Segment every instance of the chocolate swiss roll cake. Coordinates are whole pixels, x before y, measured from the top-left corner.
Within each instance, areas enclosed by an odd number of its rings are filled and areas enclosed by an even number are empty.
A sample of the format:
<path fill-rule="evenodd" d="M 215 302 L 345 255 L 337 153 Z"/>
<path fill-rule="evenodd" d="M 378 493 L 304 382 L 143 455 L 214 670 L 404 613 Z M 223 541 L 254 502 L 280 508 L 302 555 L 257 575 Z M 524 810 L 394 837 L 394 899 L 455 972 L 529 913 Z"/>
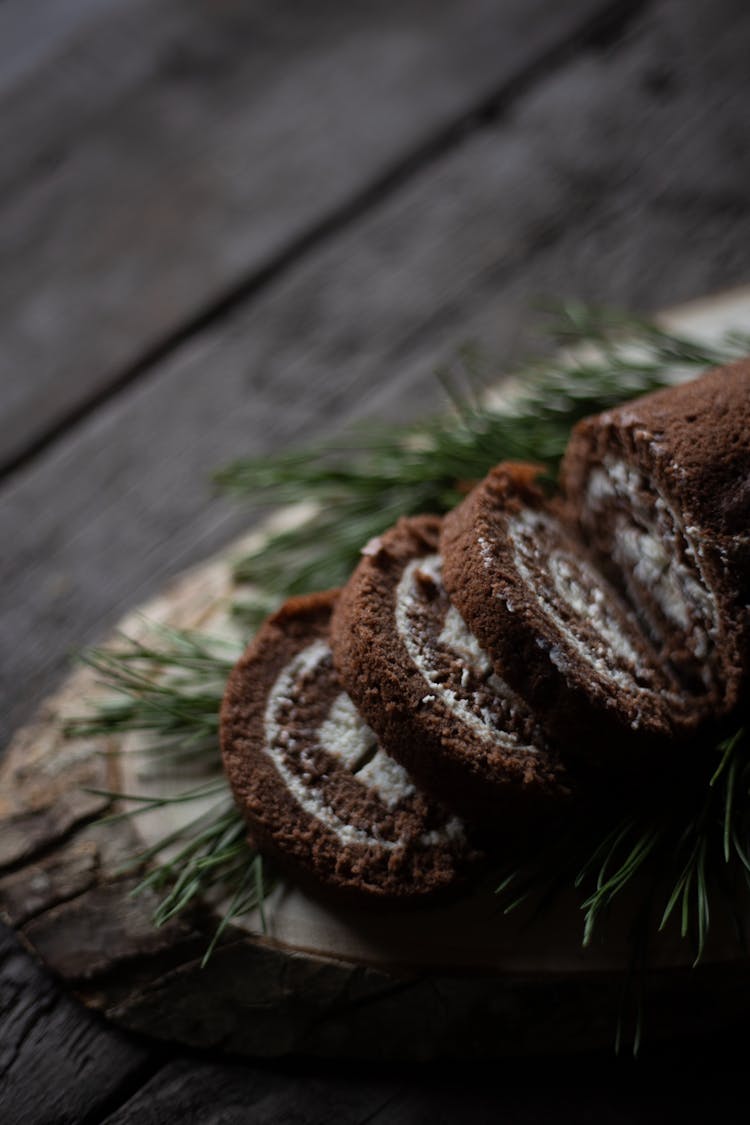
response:
<path fill-rule="evenodd" d="M 564 460 L 562 480 L 583 534 L 611 578 L 633 605 L 663 661 L 672 666 L 682 683 L 717 717 L 731 713 L 742 700 L 750 656 L 748 603 L 750 599 L 750 361 L 744 360 L 685 384 L 645 396 L 579 424 L 573 434 Z"/>
<path fill-rule="evenodd" d="M 539 721 L 570 758 L 581 756 L 601 767 L 632 765 L 642 753 L 690 735 L 699 717 L 639 624 L 637 617 L 617 590 L 604 577 L 566 519 L 560 503 L 547 500 L 535 481 L 537 470 L 534 466 L 507 463 L 496 467 L 445 520 L 441 541 L 445 585 L 453 602 L 491 659 L 495 669 L 528 701 Z"/>
<path fill-rule="evenodd" d="M 289 600 L 262 628 L 230 675 L 221 713 L 221 741 L 225 768 L 237 805 L 247 820 L 251 838 L 261 851 L 271 854 L 299 876 L 308 877 L 346 894 L 386 900 L 418 899 L 447 889 L 459 881 L 475 856 L 461 821 L 422 793 L 400 765 L 385 754 L 339 684 L 333 668 L 329 643 L 329 622 L 336 591 Z"/>
<path fill-rule="evenodd" d="M 442 561 L 438 552 L 440 521 L 437 517 L 402 518 L 396 526 L 367 545 L 360 563 L 342 592 L 333 617 L 332 644 L 337 671 L 350 696 L 388 750 L 423 785 L 484 828 L 512 832 L 565 807 L 570 794 L 568 774 L 526 704 L 494 671 L 490 660 L 448 598 L 442 579 Z"/>

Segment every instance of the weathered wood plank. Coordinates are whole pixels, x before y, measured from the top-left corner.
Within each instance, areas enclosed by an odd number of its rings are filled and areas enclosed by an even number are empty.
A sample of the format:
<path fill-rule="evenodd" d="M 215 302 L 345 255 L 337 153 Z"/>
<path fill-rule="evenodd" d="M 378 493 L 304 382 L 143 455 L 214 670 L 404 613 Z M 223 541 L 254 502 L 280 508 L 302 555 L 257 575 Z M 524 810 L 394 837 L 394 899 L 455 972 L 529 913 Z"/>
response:
<path fill-rule="evenodd" d="M 493 0 L 386 0 L 374 6 L 361 0 L 348 4 L 231 0 L 220 5 L 191 0 L 131 0 L 86 23 L 78 36 L 4 95 L 0 117 L 0 148 L 13 156 L 0 172 L 0 247 L 3 263 L 0 451 L 4 464 L 11 464 L 99 394 L 128 377 L 147 355 L 225 303 L 236 286 L 243 292 L 358 197 L 506 88 L 603 10 L 622 7 L 613 0 L 576 0 L 552 7 L 544 0 L 510 0 L 499 15 Z"/>
<path fill-rule="evenodd" d="M 131 894 L 138 874 L 122 864 L 185 826 L 200 810 L 163 806 L 137 818 L 77 827 L 72 836 L 63 820 L 56 839 L 48 811 L 85 784 L 141 793 L 148 767 L 138 752 L 139 737 L 65 740 L 60 723 L 94 687 L 90 668 L 73 674 L 57 697 L 48 701 L 44 720 L 20 732 L 0 766 L 0 840 L 22 812 L 29 837 L 37 842 L 36 820 L 44 826 L 45 851 L 42 856 L 9 850 L 10 873 L 0 877 L 0 908 L 42 958 L 87 1003 L 105 1012 L 118 1025 L 169 1042 L 256 1056 L 295 1054 L 387 1060 L 485 1057 L 493 1054 L 579 1050 L 610 1043 L 629 957 L 625 926 L 614 913 L 606 946 L 582 952 L 580 910 L 562 896 L 540 926 L 530 928 L 523 912 L 505 919 L 487 890 L 419 910 L 365 910 L 326 903 L 294 886 L 279 886 L 265 904 L 264 921 L 252 913 L 235 921 L 205 967 L 200 961 L 219 921 L 206 903 L 156 929 L 152 921 L 158 894 Z M 750 998 L 750 980 L 731 920 L 716 916 L 700 970 L 692 969 L 693 955 L 675 928 L 651 944 L 648 990 L 649 1031 L 655 1039 L 721 1027 L 743 1016 Z M 232 583 L 228 557 L 222 554 L 167 589 L 142 612 L 165 627 L 200 626 L 215 634 L 235 631 L 226 614 Z M 146 790 L 151 797 L 168 796 L 186 783 L 151 778 Z M 139 613 L 120 626 L 128 636 L 149 632 Z"/>
<path fill-rule="evenodd" d="M 229 1125 L 252 1121 L 253 1125 L 310 1125 L 334 1122 L 338 1125 L 364 1125 L 397 1095 L 402 1082 L 398 1077 L 341 1071 L 326 1074 L 262 1067 L 252 1068 L 181 1061 L 169 1065 L 137 1095 L 106 1120 L 106 1125 L 164 1125 L 189 1121 L 191 1125 L 205 1125 L 220 1121 Z"/>
<path fill-rule="evenodd" d="M 717 19 L 726 21 L 727 33 L 735 36 L 735 53 L 726 47 L 722 53 L 715 50 L 710 12 L 705 12 L 706 27 L 697 31 L 705 37 L 706 51 L 705 65 L 700 53 L 693 52 L 692 60 L 698 91 L 710 90 L 707 103 L 719 135 L 714 145 L 706 145 L 706 121 L 691 135 L 692 112 L 680 126 L 679 114 L 672 114 L 662 120 L 661 133 L 669 138 L 670 129 L 679 136 L 665 147 L 665 157 L 661 168 L 666 184 L 661 200 L 662 215 L 666 217 L 671 208 L 675 212 L 665 220 L 666 232 L 663 238 L 658 236 L 656 197 L 653 181 L 657 171 L 652 151 L 659 142 L 650 116 L 662 97 L 668 101 L 676 97 L 690 111 L 691 101 L 683 89 L 693 80 L 683 58 L 672 70 L 669 52 L 655 59 L 652 72 L 635 70 L 632 75 L 635 81 L 648 81 L 655 96 L 653 104 L 640 93 L 631 104 L 629 87 L 622 86 L 620 114 L 614 112 L 615 155 L 609 152 L 615 166 L 599 170 L 609 149 L 609 141 L 596 152 L 596 167 L 591 170 L 585 145 L 594 140 L 599 144 L 608 134 L 607 117 L 614 113 L 611 94 L 598 109 L 600 123 L 593 128 L 590 111 L 591 102 L 598 102 L 594 81 L 578 83 L 570 80 L 560 90 L 561 104 L 555 116 L 546 104 L 537 102 L 535 128 L 525 119 L 536 145 L 547 146 L 556 158 L 548 163 L 543 154 L 538 161 L 530 161 L 530 166 L 569 179 L 574 173 L 573 164 L 582 156 L 580 171 L 582 182 L 593 192 L 598 182 L 600 192 L 609 194 L 609 209 L 595 208 L 591 215 L 591 228 L 599 231 L 587 246 L 580 242 L 589 229 L 578 220 L 569 239 L 561 239 L 559 262 L 548 259 L 527 275 L 522 268 L 517 271 L 516 284 L 500 276 L 494 295 L 508 298 L 508 311 L 490 335 L 502 342 L 512 342 L 512 319 L 530 291 L 550 290 L 550 282 L 557 285 L 566 268 L 565 253 L 571 258 L 570 274 L 564 291 L 576 292 L 579 285 L 585 285 L 587 268 L 593 268 L 592 287 L 611 268 L 618 275 L 599 291 L 612 300 L 638 298 L 636 272 L 639 263 L 644 272 L 647 283 L 640 304 L 658 304 L 717 285 L 745 279 L 742 245 L 746 244 L 747 230 L 743 220 L 744 204 L 738 184 L 747 182 L 744 132 L 740 129 L 731 91 L 737 87 L 737 77 L 731 73 L 737 61 L 744 57 L 742 47 L 744 28 L 741 11 L 719 6 Z M 615 1073 L 599 1059 L 587 1062 L 580 1067 L 545 1068 L 544 1073 L 559 1093 L 559 1105 L 555 1111 L 540 1093 L 538 1066 L 526 1072 L 515 1063 L 499 1071 L 496 1066 L 482 1085 L 474 1071 L 467 1074 L 462 1070 L 437 1081 L 434 1095 L 430 1096 L 426 1088 L 411 1093 L 402 1109 L 399 1101 L 378 1113 L 375 1099 L 372 1107 L 376 1121 L 411 1121 L 455 1119 L 455 1112 L 464 1112 L 467 1103 L 471 1105 L 472 1120 L 496 1121 L 502 1112 L 508 1120 L 532 1120 L 537 1109 L 540 1117 L 552 1114 L 561 1122 L 570 1108 L 570 1120 L 592 1117 L 614 1121 L 639 1121 L 659 1108 L 662 1120 L 677 1111 L 682 1121 L 705 1121 L 710 1115 L 730 1117 L 744 1095 L 740 1085 L 747 1045 L 739 1037 L 709 1054 L 699 1052 L 674 1059 L 670 1071 L 647 1072 L 660 1080 L 655 1091 L 644 1083 L 634 1083 L 631 1072 L 627 1071 L 627 1089 L 621 1071 Z M 56 574 L 54 566 L 32 574 L 30 589 L 38 582 L 49 582 L 42 599 L 31 607 L 31 616 L 19 609 L 14 617 L 6 617 L 4 624 L 15 622 L 19 630 L 7 636 L 13 647 L 26 643 L 30 631 L 37 627 L 51 632 L 55 616 L 61 613 L 66 636 L 73 639 L 100 625 L 79 614 L 80 602 L 67 606 L 70 615 L 66 626 L 65 582 L 95 581 L 96 567 L 82 572 L 70 565 L 76 556 L 66 553 Z M 16 1078 L 11 1089 L 16 1095 L 21 1089 L 23 1100 L 3 1104 L 3 1119 L 13 1121 L 13 1112 L 7 1112 L 7 1104 L 13 1109 L 20 1106 L 18 1119 L 31 1122 L 46 1120 L 78 1120 L 77 1109 L 66 1119 L 36 1106 L 37 1118 L 30 1114 L 29 1091 L 39 1089 L 39 1060 L 62 1048 L 64 1053 L 72 1028 L 63 1021 L 49 1039 L 39 1038 L 39 1057 L 24 1056 L 25 1070 L 20 1082 Z M 647 118 L 640 133 L 631 131 L 633 165 L 645 162 L 651 166 L 645 178 L 652 186 L 645 194 L 642 236 L 635 238 L 630 256 L 625 243 L 636 226 L 618 212 L 635 201 L 640 206 L 637 183 L 631 193 L 620 197 L 619 184 L 629 171 L 623 124 L 616 119 L 627 114 L 630 104 L 634 116 L 645 110 Z M 217 1076 L 187 1104 L 187 1114 L 196 1102 L 201 1103 L 204 1121 L 212 1120 L 212 1108 L 221 1094 L 224 1068 L 216 1068 Z M 63 1076 L 60 1089 L 55 1083 L 57 1076 L 45 1087 L 53 1106 L 73 1097 L 77 1074 L 72 1077 Z M 215 523 L 188 509 L 185 518 L 196 520 L 197 536 L 218 539 L 224 534 L 214 508 Z M 456 299 L 450 336 L 455 341 L 456 325 L 470 324 L 472 314 L 471 294 Z M 87 526 L 96 510 L 96 497 L 90 492 L 86 498 L 89 514 L 73 521 L 72 533 L 87 537 L 89 549 L 93 546 Z M 142 529 L 137 545 L 154 551 L 151 561 L 162 568 L 162 573 L 170 568 L 169 552 L 162 547 L 148 542 Z M 428 361 L 419 359 L 416 344 L 411 352 L 404 348 L 403 359 L 408 360 L 418 379 L 426 379 Z M 344 368 L 356 351 L 363 333 L 355 340 L 340 339 L 341 364 Z M 228 1120 L 247 1120 L 244 1095 L 239 1089 Z M 484 322 L 481 312 L 482 304 L 491 301 L 486 292 L 493 279 L 489 275 L 479 287 L 476 304 L 480 311 L 477 322 L 481 326 Z M 28 494 L 40 504 L 51 506 L 49 483 L 55 479 L 54 469 L 47 476 L 47 488 Z M 200 474 L 186 460 L 183 488 L 197 488 Z M 125 583 L 114 588 L 114 597 L 132 601 L 137 593 Z M 245 417 L 246 439 L 237 448 L 245 449 L 251 445 L 252 433 Z M 680 230 L 687 243 L 697 233 L 697 244 L 677 247 Z M 499 1105 L 497 1087 L 501 1082 L 509 1098 Z M 134 488 L 137 496 L 140 482 L 129 480 L 123 483 L 123 491 Z M 385 408 L 391 393 L 380 378 Z M 102 566 L 111 565 L 116 559 L 114 553 L 102 557 Z M 20 544 L 23 550 L 34 550 L 33 537 Z M 727 103 L 726 114 L 716 112 L 722 101 L 722 89 Z M 62 491 L 71 486 L 71 479 L 63 476 L 59 485 Z M 161 1121 L 170 1122 L 169 1107 L 164 1104 Z M 40 695 L 46 688 L 41 681 L 30 689 Z M 149 1100 L 156 1095 L 160 1084 L 156 1081 L 149 1091 Z M 404 245 L 404 261 L 412 254 L 412 243 Z M 186 427 L 182 435 L 186 447 L 190 446 L 190 433 Z M 539 118 L 550 121 L 546 139 Z M 687 189 L 682 199 L 677 189 L 682 178 Z M 676 292 L 671 279 L 684 271 Z M 609 1087 L 599 1092 L 599 1078 L 603 1075 Z M 117 427 L 113 426 L 106 435 L 110 441 L 116 438 Z M 603 254 L 609 229 L 613 245 Z M 90 1089 L 96 1088 L 93 1104 L 102 1092 L 97 1082 Z M 684 1076 L 688 1068 L 694 1079 L 686 1085 Z M 696 15 L 687 18 L 686 34 L 691 34 L 690 24 Z M 390 261 L 398 263 L 399 259 L 391 246 Z M 736 220 L 737 238 L 731 238 L 732 223 Z M 150 515 L 156 525 L 160 517 L 157 510 Z M 577 90 L 576 98 L 569 102 L 571 87 Z M 376 361 L 368 371 L 382 372 Z M 27 664 L 23 677 L 29 676 L 33 665 Z M 555 144 L 551 136 L 556 126 L 559 135 Z M 411 403 L 414 408 L 421 390 L 417 390 Z M 642 168 L 636 177 L 641 185 L 644 181 Z M 77 472 L 84 473 L 84 461 L 76 466 Z M 710 1075 L 711 1082 L 701 1081 L 699 1075 Z M 297 370 L 304 369 L 304 359 L 300 357 Z M 742 1052 L 733 1054 L 729 1048 L 739 1046 Z M 682 160 L 674 163 L 675 153 L 682 153 Z M 706 197 L 705 207 L 697 197 L 704 193 Z M 198 355 L 194 371 L 200 370 L 201 361 Z M 425 332 L 425 346 L 429 348 L 429 332 Z M 220 377 L 221 365 L 217 360 L 217 382 Z M 502 312 L 499 297 L 494 311 Z M 437 344 L 434 351 L 441 354 L 443 345 Z M 575 132 L 575 143 L 569 142 L 570 133 Z M 331 361 L 335 360 L 336 348 L 332 346 Z M 184 1121 L 186 1113 L 171 1119 Z M 598 1093 L 591 1095 L 592 1080 Z M 572 107 L 570 115 L 565 112 L 565 104 Z M 356 253 L 350 242 L 347 253 Z M 396 267 L 392 266 L 391 278 L 396 276 Z M 113 497 L 110 483 L 107 500 Z M 148 470 L 153 474 L 155 470 L 152 461 Z M 649 255 L 649 237 L 654 245 Z M 236 355 L 242 356 L 242 348 L 238 346 Z M 63 578 L 55 589 L 61 570 Z M 712 183 L 719 189 L 712 195 Z M 122 581 L 114 570 L 116 583 Z M 299 1095 L 304 1103 L 304 1088 Z M 138 1106 L 145 1112 L 143 1100 Z M 211 454 L 211 464 L 217 459 Z"/>
<path fill-rule="evenodd" d="M 79 1125 L 84 1121 L 97 1120 L 99 1113 L 126 1097 L 154 1073 L 160 1064 L 159 1054 L 114 1031 L 63 994 L 59 986 L 33 963 L 9 932 L 0 925 L 0 1009 L 2 1013 L 2 1041 L 0 1045 L 0 1119 L 8 1125 Z"/>
<path fill-rule="evenodd" d="M 623 44 L 606 50 L 597 48 L 551 74 L 507 113 L 424 170 L 423 174 L 226 321 L 190 342 L 123 400 L 111 403 L 4 488 L 0 502 L 0 537 L 9 546 L 0 564 L 4 602 L 0 615 L 7 728 L 23 719 L 59 673 L 70 648 L 90 640 L 129 605 L 161 586 L 167 576 L 211 551 L 239 529 L 248 516 L 213 496 L 206 477 L 215 466 L 238 454 L 274 449 L 321 434 L 374 410 L 394 419 L 425 410 L 440 400 L 430 371 L 459 341 L 472 336 L 511 360 L 537 322 L 528 305 L 538 294 L 577 295 L 644 309 L 748 279 L 745 247 L 750 240 L 750 164 L 745 125 L 750 73 L 735 44 L 750 28 L 747 6 L 723 0 L 714 5 L 662 3 Z"/>
<path fill-rule="evenodd" d="M 0 10 L 0 97 L 17 83 L 40 69 L 97 18 L 111 18 L 115 6 L 129 4 L 131 0 L 94 0 L 57 0 L 51 5 L 45 0 L 4 0 Z"/>
<path fill-rule="evenodd" d="M 211 1125 L 218 1120 L 229 1125 L 251 1122 L 255 1125 L 323 1125 L 333 1121 L 348 1125 L 450 1125 L 461 1121 L 471 1125 L 530 1125 L 553 1121 L 558 1125 L 578 1125 L 582 1122 L 604 1122 L 608 1125 L 658 1125 L 676 1119 L 687 1125 L 703 1125 L 710 1120 L 732 1120 L 745 1100 L 744 1052 L 747 1037 L 737 1031 L 734 1036 L 705 1042 L 694 1048 L 653 1051 L 637 1062 L 607 1054 L 528 1061 L 516 1059 L 493 1062 L 491 1066 L 454 1064 L 376 1074 L 371 1069 L 356 1071 L 344 1066 L 324 1070 L 293 1065 L 283 1068 L 246 1068 L 179 1062 L 171 1064 L 107 1120 L 105 1125 L 174 1125 L 189 1119 L 191 1125 Z"/>

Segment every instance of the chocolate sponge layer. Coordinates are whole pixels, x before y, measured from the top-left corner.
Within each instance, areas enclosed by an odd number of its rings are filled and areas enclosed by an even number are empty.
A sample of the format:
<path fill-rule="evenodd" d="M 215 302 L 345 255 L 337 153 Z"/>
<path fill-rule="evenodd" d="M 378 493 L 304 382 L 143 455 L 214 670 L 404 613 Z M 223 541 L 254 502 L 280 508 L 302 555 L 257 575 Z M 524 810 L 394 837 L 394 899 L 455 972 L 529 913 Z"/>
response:
<path fill-rule="evenodd" d="M 492 663 L 449 600 L 442 579 L 442 561 L 438 553 L 440 519 L 428 516 L 402 519 L 368 546 L 350 581 L 343 590 L 334 615 L 332 633 L 334 658 L 340 679 L 390 754 L 399 760 L 419 782 L 471 819 L 499 832 L 515 831 L 557 811 L 570 797 L 570 779 L 558 755 L 543 734 L 538 721 L 520 697 L 493 670 Z"/>
<path fill-rule="evenodd" d="M 563 463 L 562 483 L 582 534 L 609 576 L 635 607 L 652 642 L 686 688 L 697 697 L 704 697 L 706 708 L 717 717 L 730 714 L 743 704 L 750 658 L 750 363 L 744 360 L 687 383 L 643 397 L 580 423 L 573 434 Z"/>
<path fill-rule="evenodd" d="M 583 758 L 603 769 L 632 765 L 659 748 L 665 755 L 674 742 L 691 736 L 702 715 L 663 664 L 628 604 L 603 575 L 569 523 L 567 511 L 557 502 L 548 501 L 536 483 L 536 467 L 508 462 L 494 468 L 457 509 L 445 517 L 441 544 L 444 580 L 451 598 L 492 660 L 494 667 L 527 701 L 566 757 Z"/>
<path fill-rule="evenodd" d="M 417 899 L 448 889 L 462 878 L 470 861 L 476 857 L 460 820 L 421 792 L 399 764 L 386 756 L 339 683 L 333 668 L 329 643 L 329 621 L 338 594 L 329 592 L 290 600 L 264 624 L 230 676 L 221 712 L 221 739 L 224 764 L 236 802 L 248 823 L 253 842 L 295 872 L 347 895 L 387 900 Z"/>

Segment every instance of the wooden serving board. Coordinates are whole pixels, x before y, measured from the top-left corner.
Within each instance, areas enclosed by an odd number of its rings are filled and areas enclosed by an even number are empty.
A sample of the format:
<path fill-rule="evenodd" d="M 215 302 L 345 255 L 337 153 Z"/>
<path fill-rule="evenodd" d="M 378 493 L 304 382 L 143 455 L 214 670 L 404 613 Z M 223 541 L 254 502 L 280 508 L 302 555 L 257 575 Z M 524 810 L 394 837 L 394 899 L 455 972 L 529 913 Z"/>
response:
<path fill-rule="evenodd" d="M 327 1056 L 411 1059 L 580 1050 L 611 1044 L 628 962 L 628 929 L 612 916 L 604 944 L 583 950 L 581 910 L 569 900 L 535 921 L 521 911 L 506 918 L 489 891 L 419 910 L 331 907 L 291 885 L 279 885 L 265 906 L 265 930 L 257 913 L 236 921 L 204 969 L 201 959 L 216 926 L 218 904 L 201 903 L 192 914 L 156 929 L 151 921 L 155 898 L 130 895 L 137 879 L 123 867 L 127 859 L 197 812 L 195 807 L 174 806 L 105 825 L 97 822 L 111 802 L 90 789 L 156 793 L 175 789 L 175 783 L 152 777 L 135 735 L 122 740 L 64 739 L 60 720 L 83 713 L 101 691 L 90 669 L 77 669 L 30 726 L 17 733 L 0 769 L 0 908 L 26 943 L 84 1002 L 126 1028 L 185 1044 L 269 1057 L 292 1053 Z M 653 1037 L 723 1028 L 744 1016 L 750 1001 L 750 960 L 742 956 L 733 933 L 713 927 L 710 947 L 699 969 L 692 969 L 692 949 L 674 932 L 664 933 L 651 949 L 648 988 L 648 1030 Z M 121 631 L 132 637 L 147 635 L 152 622 L 238 635 L 227 611 L 233 594 L 231 560 L 270 532 L 268 526 L 172 584 L 162 596 L 122 622 Z M 709 339 L 729 328 L 750 328 L 750 289 L 687 305 L 661 317 L 667 326 Z M 299 521 L 308 513 L 300 509 L 276 515 L 274 525 Z"/>

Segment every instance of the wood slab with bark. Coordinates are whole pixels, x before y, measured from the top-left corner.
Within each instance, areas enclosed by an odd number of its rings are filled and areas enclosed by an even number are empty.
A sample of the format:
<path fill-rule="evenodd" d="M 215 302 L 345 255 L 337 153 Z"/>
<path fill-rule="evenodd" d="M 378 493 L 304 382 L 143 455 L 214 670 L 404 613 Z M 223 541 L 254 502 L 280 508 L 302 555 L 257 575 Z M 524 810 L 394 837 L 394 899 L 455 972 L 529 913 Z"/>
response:
<path fill-rule="evenodd" d="M 158 928 L 153 925 L 154 894 L 131 895 L 138 878 L 126 861 L 195 815 L 201 807 L 166 806 L 134 818 L 97 823 L 113 802 L 97 790 L 164 795 L 184 786 L 173 778 L 151 776 L 135 734 L 119 740 L 65 739 L 63 719 L 80 714 L 102 692 L 89 668 L 75 672 L 33 725 L 19 732 L 0 770 L 0 901 L 4 914 L 30 947 L 88 1004 L 122 1026 L 167 1041 L 254 1055 L 294 1054 L 383 1059 L 479 1058 L 498 1054 L 577 1051 L 610 1042 L 630 957 L 628 935 L 615 911 L 605 944 L 582 950 L 580 911 L 570 899 L 539 919 L 503 915 L 491 891 L 480 891 L 451 903 L 411 910 L 336 908 L 288 883 L 279 885 L 264 908 L 235 921 L 205 967 L 201 963 L 222 905 L 206 903 Z M 648 985 L 650 1034 L 654 1037 L 723 1028 L 741 1017 L 750 999 L 749 963 L 730 930 L 715 925 L 701 967 L 692 969 L 693 951 L 674 931 L 660 936 L 651 949 Z M 129 637 L 146 637 L 154 624 L 203 629 L 210 634 L 241 639 L 229 611 L 233 594 L 232 559 L 262 542 L 266 527 L 186 575 L 120 625 Z M 709 339 L 727 328 L 750 324 L 750 291 L 745 289 L 664 314 L 667 325 Z M 305 518 L 305 510 L 289 510 L 274 517 L 274 526 L 288 526 Z"/>

